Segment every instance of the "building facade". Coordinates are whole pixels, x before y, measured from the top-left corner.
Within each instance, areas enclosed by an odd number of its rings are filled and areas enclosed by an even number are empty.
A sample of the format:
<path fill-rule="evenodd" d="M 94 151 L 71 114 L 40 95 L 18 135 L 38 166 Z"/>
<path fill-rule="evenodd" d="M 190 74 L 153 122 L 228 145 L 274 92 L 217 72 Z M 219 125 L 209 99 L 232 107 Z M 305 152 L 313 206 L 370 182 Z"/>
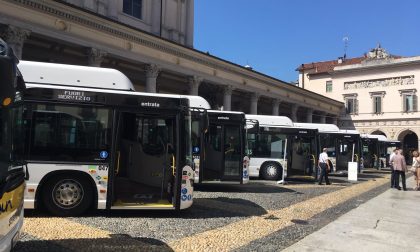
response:
<path fill-rule="evenodd" d="M 193 47 L 194 11 L 194 0 L 125 0 L 121 1 L 109 0 L 66 0 L 65 2 L 83 9 L 131 26 L 155 35 L 189 47 Z"/>
<path fill-rule="evenodd" d="M 336 123 L 338 116 L 344 105 L 343 103 L 301 88 L 192 48 L 193 14 L 193 0 L 125 0 L 121 1 L 101 0 L 38 1 L 34 0 L 0 0 L 0 36 L 12 46 L 18 57 L 24 60 L 114 68 L 126 74 L 133 83 L 137 91 L 150 92 L 199 95 L 207 99 L 214 109 L 232 110 L 255 114 L 268 114 L 288 116 L 295 121 L 306 122 Z"/>
<path fill-rule="evenodd" d="M 299 87 L 345 102 L 345 108 L 340 115 L 338 127 L 348 129 L 356 129 L 362 133 L 386 135 L 388 139 L 401 141 L 407 152 L 414 149 L 418 149 L 420 129 L 420 113 L 418 109 L 417 91 L 420 87 L 420 83 L 418 79 L 420 75 L 420 57 L 403 57 L 391 55 L 379 46 L 362 57 L 349 59 L 341 58 L 337 60 L 304 64 L 299 67 Z"/>

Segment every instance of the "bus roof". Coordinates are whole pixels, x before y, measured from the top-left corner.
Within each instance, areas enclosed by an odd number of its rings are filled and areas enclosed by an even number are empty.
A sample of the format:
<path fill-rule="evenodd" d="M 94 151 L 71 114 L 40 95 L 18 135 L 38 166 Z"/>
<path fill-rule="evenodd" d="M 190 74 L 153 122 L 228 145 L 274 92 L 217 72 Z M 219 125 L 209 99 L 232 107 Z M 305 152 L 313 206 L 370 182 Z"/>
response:
<path fill-rule="evenodd" d="M 356 130 L 352 130 L 340 129 L 340 131 L 339 129 L 340 133 L 351 134 L 355 134 L 359 135 L 360 133 Z"/>
<path fill-rule="evenodd" d="M 365 134 L 361 134 L 361 137 L 364 138 L 378 139 L 380 141 L 388 141 L 387 137 L 383 135 L 379 135 Z"/>
<path fill-rule="evenodd" d="M 182 95 L 179 97 L 188 99 L 190 104 L 190 107 L 196 108 L 200 108 L 207 109 L 207 110 L 211 109 L 211 107 L 209 103 L 203 97 L 199 96 L 186 95 Z"/>
<path fill-rule="evenodd" d="M 319 132 L 340 132 L 340 129 L 334 124 L 326 124 L 308 123 L 294 123 L 295 128 L 296 127 L 302 128 L 317 129 L 318 129 Z"/>
<path fill-rule="evenodd" d="M 42 84 L 48 86 L 42 86 L 44 88 L 55 88 L 59 89 L 72 87 L 78 90 L 82 88 L 89 89 L 104 89 L 100 92 L 110 93 L 105 90 L 122 91 L 128 91 L 131 93 L 126 93 L 122 92 L 121 94 L 133 94 L 134 87 L 129 79 L 124 74 L 119 71 L 114 69 L 61 64 L 26 61 L 20 61 L 18 67 L 26 83 Z M 148 93 L 136 92 L 136 95 L 140 95 L 171 98 L 185 98 L 189 100 L 190 107 L 209 109 L 211 108 L 208 102 L 203 97 L 188 95 L 180 95 Z M 41 86 L 29 85 L 33 87 L 41 87 Z M 91 91 L 98 91 L 96 90 L 88 90 Z"/>
<path fill-rule="evenodd" d="M 130 80 L 124 74 L 119 71 L 114 69 L 82 66 L 62 64 L 25 61 L 20 61 L 18 67 L 26 83 L 34 83 L 54 85 L 69 86 L 92 88 L 109 89 L 118 90 L 135 91 L 134 87 Z"/>
<path fill-rule="evenodd" d="M 244 112 L 236 111 L 231 111 L 215 110 L 208 110 L 208 112 L 218 113 L 233 114 L 244 114 Z"/>
<path fill-rule="evenodd" d="M 189 107 L 202 108 L 207 109 L 207 107 L 210 107 L 207 101 L 203 97 L 197 96 L 181 95 L 173 94 L 151 93 L 140 92 L 120 90 L 101 89 L 69 86 L 65 86 L 45 84 L 34 84 L 30 83 L 25 86 L 28 88 L 41 88 L 61 90 L 72 90 L 79 91 L 94 92 L 98 92 L 108 94 L 119 94 L 139 96 L 157 97 L 168 98 L 187 99 L 189 102 Z"/>
<path fill-rule="evenodd" d="M 290 118 L 283 116 L 262 115 L 260 115 L 246 114 L 246 119 L 251 119 L 258 120 L 260 126 L 288 126 L 292 127 L 294 126 L 292 121 Z"/>

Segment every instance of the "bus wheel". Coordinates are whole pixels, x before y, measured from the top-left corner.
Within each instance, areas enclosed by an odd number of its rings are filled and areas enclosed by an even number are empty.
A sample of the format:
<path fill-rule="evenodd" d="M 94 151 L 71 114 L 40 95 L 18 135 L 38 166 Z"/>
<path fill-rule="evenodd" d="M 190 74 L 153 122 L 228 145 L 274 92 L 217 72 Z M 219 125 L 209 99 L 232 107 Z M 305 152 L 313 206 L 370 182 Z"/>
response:
<path fill-rule="evenodd" d="M 93 190 L 86 178 L 75 175 L 62 174 L 62 175 L 55 176 L 48 180 L 45 185 L 42 196 L 43 198 L 43 202 L 48 211 L 53 214 L 59 216 L 75 216 L 83 213 L 91 206 L 93 198 Z"/>
<path fill-rule="evenodd" d="M 268 180 L 277 180 L 281 175 L 281 168 L 278 164 L 271 162 L 264 164 L 261 170 L 261 175 L 263 179 Z"/>

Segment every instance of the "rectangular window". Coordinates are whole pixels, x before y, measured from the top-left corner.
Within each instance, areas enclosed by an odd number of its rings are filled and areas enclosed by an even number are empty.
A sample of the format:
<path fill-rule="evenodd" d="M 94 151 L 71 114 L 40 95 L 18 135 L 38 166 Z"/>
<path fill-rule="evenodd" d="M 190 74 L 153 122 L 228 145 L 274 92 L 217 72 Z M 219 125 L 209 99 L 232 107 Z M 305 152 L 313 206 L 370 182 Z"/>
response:
<path fill-rule="evenodd" d="M 139 18 L 137 19 L 142 19 L 142 0 L 123 0 L 123 12 L 134 17 Z"/>
<path fill-rule="evenodd" d="M 404 94 L 402 95 L 403 99 L 403 112 L 413 112 L 417 111 L 417 96 L 413 94 Z"/>
<path fill-rule="evenodd" d="M 379 114 L 382 113 L 382 97 L 380 96 L 374 96 L 373 99 L 373 111 L 375 114 Z"/>
<path fill-rule="evenodd" d="M 332 85 L 332 81 L 326 81 L 326 91 L 327 93 L 332 92 L 332 87 L 333 89 Z"/>
<path fill-rule="evenodd" d="M 346 113 L 349 114 L 357 114 L 358 112 L 358 105 L 357 107 L 358 101 L 356 97 L 347 97 L 346 99 L 345 97 L 346 105 Z"/>
<path fill-rule="evenodd" d="M 262 131 L 259 135 L 252 147 L 252 152 L 253 156 L 257 157 L 274 158 L 283 158 L 285 146 L 284 147 L 287 135 L 274 132 L 266 131 Z"/>
<path fill-rule="evenodd" d="M 29 120 L 31 121 L 25 124 L 30 125 L 30 149 L 29 158 L 32 160 L 57 161 L 78 162 L 94 162 L 103 161 L 100 157 L 100 151 L 110 151 L 110 139 L 111 135 L 110 116 L 110 110 L 101 108 L 53 105 L 46 106 L 38 104 L 32 106 L 28 106 Z"/>

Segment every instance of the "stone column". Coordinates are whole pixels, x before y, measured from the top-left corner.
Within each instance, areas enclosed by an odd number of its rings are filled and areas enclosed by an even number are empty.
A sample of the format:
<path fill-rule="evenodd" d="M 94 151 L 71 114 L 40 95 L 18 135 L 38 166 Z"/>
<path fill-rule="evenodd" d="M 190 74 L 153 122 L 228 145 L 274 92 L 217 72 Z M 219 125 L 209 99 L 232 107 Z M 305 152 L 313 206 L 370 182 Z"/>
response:
<path fill-rule="evenodd" d="M 107 55 L 107 52 L 96 48 L 89 48 L 87 49 L 88 61 L 88 65 L 94 67 L 100 67 L 103 60 Z"/>
<path fill-rule="evenodd" d="M 299 107 L 297 104 L 292 104 L 291 109 L 291 119 L 293 122 L 297 122 L 297 111 Z"/>
<path fill-rule="evenodd" d="M 307 111 L 307 118 L 306 122 L 308 123 L 312 123 L 313 121 L 313 110 L 312 108 L 308 108 Z"/>
<path fill-rule="evenodd" d="M 157 76 L 159 75 L 160 69 L 157 64 L 148 64 L 150 65 L 146 65 L 145 69 L 146 73 L 146 92 L 152 93 L 156 93 L 157 89 L 156 84 Z"/>
<path fill-rule="evenodd" d="M 323 112 L 319 114 L 320 118 L 320 122 L 321 124 L 325 124 L 326 122 L 326 114 L 327 113 Z"/>
<path fill-rule="evenodd" d="M 231 85 L 229 85 L 224 88 L 224 89 L 223 110 L 227 111 L 231 111 L 231 100 L 233 88 Z"/>
<path fill-rule="evenodd" d="M 189 93 L 190 95 L 194 95 L 197 96 L 198 94 L 200 84 L 201 85 L 203 78 L 196 76 L 190 76 L 188 79 L 189 89 L 190 87 Z"/>
<path fill-rule="evenodd" d="M 251 96 L 250 110 L 250 114 L 255 114 L 255 116 L 258 112 L 258 102 L 260 95 L 259 93 L 253 93 Z"/>
<path fill-rule="evenodd" d="M 23 29 L 15 26 L 9 25 L 2 27 L 2 28 L 0 32 L 0 37 L 1 37 L 7 42 L 9 46 L 13 49 L 14 53 L 18 59 L 22 59 L 22 55 L 23 47 L 25 41 L 29 36 L 31 32 L 30 30 Z"/>
<path fill-rule="evenodd" d="M 279 115 L 279 106 L 281 102 L 282 101 L 278 99 L 274 99 L 272 102 L 272 115 L 277 116 Z"/>
<path fill-rule="evenodd" d="M 185 45 L 192 48 L 193 46 L 193 41 L 194 21 L 194 1 L 192 0 L 188 0 L 187 3 L 187 15 L 186 13 L 187 18 L 185 30 L 186 30 L 185 35 Z"/>

